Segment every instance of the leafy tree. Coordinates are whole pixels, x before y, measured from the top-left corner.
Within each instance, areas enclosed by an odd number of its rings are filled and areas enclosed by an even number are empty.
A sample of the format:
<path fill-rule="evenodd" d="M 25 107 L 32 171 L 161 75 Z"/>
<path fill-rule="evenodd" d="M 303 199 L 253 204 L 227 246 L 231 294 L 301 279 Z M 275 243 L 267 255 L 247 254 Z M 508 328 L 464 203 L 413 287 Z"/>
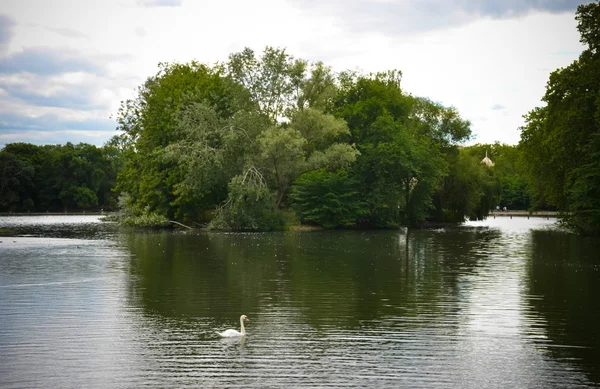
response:
<path fill-rule="evenodd" d="M 424 221 L 431 207 L 433 194 L 439 187 L 447 171 L 446 161 L 443 157 L 443 146 L 447 147 L 469 135 L 469 123 L 461 120 L 452 109 L 449 115 L 444 115 L 444 108 L 422 99 L 417 99 L 403 93 L 400 87 L 401 72 L 396 71 L 366 76 L 360 76 L 351 73 L 341 74 L 341 91 L 336 103 L 336 114 L 347 121 L 351 134 L 351 139 L 361 153 L 350 173 L 361 185 L 361 197 L 368 211 L 361 220 L 363 224 L 381 227 L 392 226 L 400 224 L 417 225 Z"/>
<path fill-rule="evenodd" d="M 576 61 L 567 67 L 554 71 L 550 76 L 543 100 L 547 105 L 543 108 L 534 109 L 526 117 L 526 124 L 522 129 L 520 145 L 523 151 L 523 164 L 526 168 L 534 198 L 537 203 L 546 202 L 569 215 L 566 220 L 577 229 L 591 233 L 600 233 L 598 220 L 600 199 L 595 189 L 598 151 L 600 144 L 597 140 L 597 135 L 600 131 L 600 55 L 598 49 L 600 45 L 600 2 L 594 2 L 578 6 L 576 17 L 582 42 L 587 46 Z"/>
<path fill-rule="evenodd" d="M 65 210 L 94 208 L 98 206 L 109 208 L 116 206 L 116 193 L 112 192 L 115 182 L 118 166 L 115 161 L 121 158 L 108 147 L 98 148 L 92 145 L 84 144 L 49 145 L 39 146 L 22 143 L 7 144 L 0 153 L 9 163 L 0 163 L 6 167 L 1 171 L 8 172 L 10 178 L 0 181 L 0 191 L 9 184 L 12 189 L 11 204 L 5 202 L 0 206 L 1 210 L 28 211 Z M 8 196 L 5 192 L 0 198 Z"/>
<path fill-rule="evenodd" d="M 437 192 L 434 200 L 436 208 L 435 220 L 446 222 L 462 222 L 466 217 L 472 219 L 481 219 L 487 216 L 490 209 L 494 207 L 497 187 L 494 171 L 481 163 L 477 155 L 472 155 L 470 147 L 447 154 L 449 173 L 444 179 L 441 189 Z"/>
<path fill-rule="evenodd" d="M 357 183 L 349 178 L 345 171 L 330 172 L 323 168 L 302 174 L 295 182 L 292 190 L 293 208 L 302 221 L 316 224 L 328 228 L 349 227 L 354 225 L 363 212 L 363 206 L 358 197 Z"/>
<path fill-rule="evenodd" d="M 274 199 L 273 192 L 269 190 L 264 179 L 258 170 L 254 168 L 250 168 L 243 175 L 235 176 L 229 184 L 228 197 L 226 202 L 217 209 L 215 216 L 210 225 L 211 229 L 224 230 L 261 231 L 279 230 L 283 228 L 284 222 L 282 213 L 277 209 Z"/>
<path fill-rule="evenodd" d="M 498 205 L 502 207 L 506 206 L 508 209 L 519 210 L 525 210 L 529 209 L 531 205 L 528 182 L 524 167 L 519 163 L 522 153 L 519 147 L 505 144 L 496 143 L 492 144 L 478 144 L 464 148 L 464 152 L 468 153 L 471 157 L 480 162 L 486 154 L 494 163 L 494 166 L 487 169 L 493 182 L 493 199 L 492 208 Z"/>
<path fill-rule="evenodd" d="M 186 220 L 198 220 L 207 209 L 218 208 L 211 226 L 216 228 L 249 229 L 268 229 L 278 225 L 278 209 L 287 204 L 287 197 L 293 184 L 295 195 L 326 192 L 331 203 L 310 217 L 308 209 L 302 209 L 302 219 L 309 220 L 318 213 L 319 224 L 346 226 L 356 222 L 373 226 L 417 225 L 425 219 L 433 205 L 432 198 L 448 171 L 448 153 L 470 135 L 469 123 L 461 119 L 456 110 L 425 99 L 404 94 L 400 87 L 401 72 L 392 71 L 365 76 L 354 72 L 343 72 L 337 79 L 329 68 L 319 62 L 312 64 L 292 57 L 283 50 L 267 47 L 259 57 L 250 48 L 230 55 L 227 64 L 210 67 L 196 63 L 163 65 L 157 74 L 140 87 L 136 98 L 123 103 L 117 119 L 122 133 L 110 142 L 126 161 L 119 174 L 117 191 L 128 194 L 131 211 L 140 215 L 156 214 Z M 363 204 L 366 212 L 356 212 L 356 204 Z"/>
<path fill-rule="evenodd" d="M 268 177 L 268 181 L 273 183 L 277 190 L 277 198 L 276 202 L 277 206 L 281 205 L 289 186 L 293 181 L 305 168 L 305 153 L 303 149 L 306 141 L 298 131 L 291 128 L 271 127 L 262 134 L 258 139 L 260 149 L 258 158 L 262 166 Z"/>
<path fill-rule="evenodd" d="M 313 108 L 307 108 L 295 112 L 291 119 L 290 127 L 298 131 L 306 141 L 303 149 L 309 154 L 316 150 L 322 150 L 332 145 L 334 142 L 349 138 L 350 133 L 347 125 L 345 121 Z"/>
<path fill-rule="evenodd" d="M 250 93 L 251 99 L 259 104 L 260 111 L 270 119 L 271 123 L 275 123 L 294 107 L 300 96 L 301 87 L 307 65 L 305 61 L 295 59 L 283 50 L 266 47 L 260 59 L 256 57 L 254 51 L 248 48 L 238 53 L 234 53 L 229 56 L 228 73 L 232 79 L 244 87 Z"/>
<path fill-rule="evenodd" d="M 0 151 L 0 209 L 13 210 L 18 210 L 21 206 L 21 202 L 25 200 L 33 201 L 27 195 L 28 190 L 31 186 L 33 181 L 34 171 L 33 167 L 25 161 L 20 160 L 19 158 L 7 151 Z"/>
<path fill-rule="evenodd" d="M 565 218 L 566 222 L 575 229 L 586 234 L 600 234 L 600 163 L 600 134 L 594 134 L 591 138 L 589 144 L 590 161 L 580 166 L 572 171 L 573 186 L 569 189 L 568 198 L 570 205 L 571 203 L 570 212 Z"/>
<path fill-rule="evenodd" d="M 466 141 L 471 137 L 470 122 L 461 118 L 457 109 L 453 107 L 446 107 L 441 104 L 426 98 L 413 97 L 410 113 L 411 122 L 416 133 L 429 139 L 435 144 L 445 149 L 452 148 L 457 144 Z"/>
<path fill-rule="evenodd" d="M 242 106 L 248 103 L 247 95 L 232 82 L 223 76 L 221 67 L 212 68 L 196 62 L 185 64 L 161 64 L 158 73 L 149 79 L 140 87 L 136 98 L 123 102 L 117 116 L 119 128 L 123 133 L 122 143 L 128 146 L 126 162 L 119 176 L 117 190 L 129 194 L 132 207 L 142 209 L 149 206 L 149 210 L 170 217 L 178 215 L 183 219 L 189 209 L 195 209 L 194 204 L 179 199 L 176 193 L 181 193 L 181 183 L 186 180 L 186 170 L 174 160 L 164 153 L 166 147 L 181 140 L 182 131 L 180 130 L 182 119 L 178 112 L 188 106 L 199 102 L 211 107 L 220 118 L 230 118 Z"/>

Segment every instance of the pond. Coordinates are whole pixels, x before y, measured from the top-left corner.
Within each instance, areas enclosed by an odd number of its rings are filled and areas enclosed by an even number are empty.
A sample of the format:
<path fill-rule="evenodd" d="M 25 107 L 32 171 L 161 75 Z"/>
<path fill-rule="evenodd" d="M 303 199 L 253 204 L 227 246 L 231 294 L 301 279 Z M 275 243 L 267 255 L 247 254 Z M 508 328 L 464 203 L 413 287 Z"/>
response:
<path fill-rule="evenodd" d="M 0 217 L 0 388 L 76 388 L 211 387 L 215 388 L 332 387 L 382 388 L 489 387 L 599 387 L 600 381 L 600 240 L 568 234 L 555 227 L 555 219 L 504 217 L 438 230 L 337 231 L 265 233 L 147 232 L 124 230 L 98 220 L 98 216 L 63 216 L 19 217 Z M 247 314 L 247 337 L 222 339 L 214 332 L 239 327 L 239 316 Z"/>

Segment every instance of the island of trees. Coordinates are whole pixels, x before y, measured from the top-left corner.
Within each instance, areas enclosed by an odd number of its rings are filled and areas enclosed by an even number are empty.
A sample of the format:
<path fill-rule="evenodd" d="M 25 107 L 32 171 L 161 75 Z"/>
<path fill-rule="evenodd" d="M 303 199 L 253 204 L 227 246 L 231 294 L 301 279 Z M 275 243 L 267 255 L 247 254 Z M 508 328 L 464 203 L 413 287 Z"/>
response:
<path fill-rule="evenodd" d="M 350 71 L 335 73 L 322 62 L 312 63 L 292 57 L 284 50 L 268 47 L 258 55 L 250 49 L 231 54 L 226 62 L 210 66 L 196 62 L 160 64 L 158 72 L 138 88 L 136 98 L 123 102 L 117 116 L 119 133 L 102 147 L 87 145 L 41 146 L 19 143 L 8 144 L 0 152 L 0 212 L 55 211 L 82 209 L 118 209 L 122 223 L 136 225 L 165 225 L 170 220 L 222 230 L 276 230 L 300 223 L 328 228 L 384 228 L 485 218 L 496 206 L 525 210 L 551 209 L 560 211 L 567 226 L 588 234 L 600 234 L 600 4 L 579 5 L 576 18 L 585 50 L 571 66 L 552 72 L 543 101 L 547 104 L 528 113 L 519 146 L 501 144 L 464 146 L 471 136 L 470 123 L 454 108 L 403 91 L 400 70 L 369 74 Z M 486 153 L 494 165 L 481 163 Z"/>

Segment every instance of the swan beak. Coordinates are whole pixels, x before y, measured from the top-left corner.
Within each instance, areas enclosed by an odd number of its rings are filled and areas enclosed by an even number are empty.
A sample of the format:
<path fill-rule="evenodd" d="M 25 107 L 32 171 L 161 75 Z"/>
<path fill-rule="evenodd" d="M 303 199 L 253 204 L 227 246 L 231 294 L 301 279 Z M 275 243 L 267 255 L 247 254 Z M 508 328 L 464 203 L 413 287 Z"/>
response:
<path fill-rule="evenodd" d="M 248 319 L 246 316 L 245 321 L 249 321 L 249 317 Z"/>

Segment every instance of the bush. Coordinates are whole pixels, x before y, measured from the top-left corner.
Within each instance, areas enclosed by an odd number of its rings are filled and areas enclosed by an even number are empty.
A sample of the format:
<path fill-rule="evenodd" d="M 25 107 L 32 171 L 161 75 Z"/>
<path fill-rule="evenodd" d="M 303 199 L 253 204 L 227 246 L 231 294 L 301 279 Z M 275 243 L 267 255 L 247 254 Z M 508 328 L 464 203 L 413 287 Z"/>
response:
<path fill-rule="evenodd" d="M 123 226 L 142 228 L 164 228 L 169 226 L 169 220 L 164 216 L 159 214 L 155 211 L 150 211 L 149 205 L 143 209 L 141 209 L 128 205 L 128 197 L 126 194 L 122 194 L 119 198 L 119 211 L 101 218 L 102 221 L 115 221 Z"/>
<path fill-rule="evenodd" d="M 156 213 L 156 212 L 133 216 L 126 216 L 119 219 L 119 223 L 124 226 L 136 227 L 143 228 L 163 228 L 169 226 L 169 220 L 165 217 Z"/>

